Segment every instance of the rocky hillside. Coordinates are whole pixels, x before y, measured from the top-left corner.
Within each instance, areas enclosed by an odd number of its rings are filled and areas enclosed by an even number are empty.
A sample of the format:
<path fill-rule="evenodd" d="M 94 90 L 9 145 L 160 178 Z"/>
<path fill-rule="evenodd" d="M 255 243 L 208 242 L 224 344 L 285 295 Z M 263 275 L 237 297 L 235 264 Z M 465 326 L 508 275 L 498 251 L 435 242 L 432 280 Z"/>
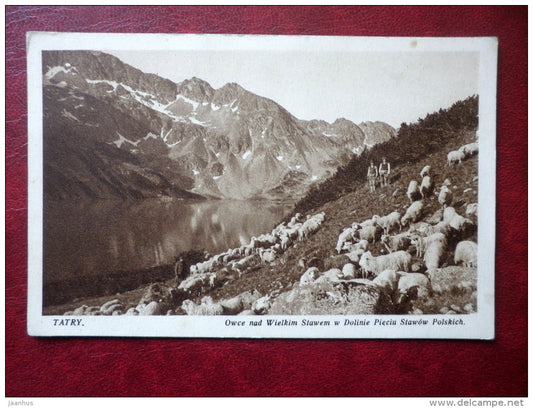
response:
<path fill-rule="evenodd" d="M 449 136 L 437 150 L 412 163 L 403 163 L 392 168 L 389 186 L 379 187 L 372 194 L 363 178 L 353 181 L 353 191 L 329 200 L 307 212 L 295 214 L 269 233 L 255 238 L 247 245 L 190 262 L 178 263 L 176 279 L 153 284 L 122 295 L 83 300 L 60 307 L 48 308 L 44 313 L 105 314 L 296 314 L 421 314 L 457 314 L 474 313 L 477 309 L 477 194 L 478 182 L 477 135 L 475 130 L 461 130 Z M 398 258 L 392 266 L 376 260 L 382 256 Z M 462 161 L 448 160 L 450 151 L 457 151 Z M 409 186 L 413 180 L 418 186 L 411 192 Z M 423 177 L 427 171 L 430 183 L 426 185 Z"/>
<path fill-rule="evenodd" d="M 194 197 L 193 193 L 205 196 L 245 199 L 254 198 L 276 199 L 302 196 L 309 187 L 331 176 L 337 168 L 368 147 L 395 137 L 396 131 L 388 125 L 380 122 L 357 125 L 345 119 L 339 119 L 331 124 L 321 120 L 301 121 L 272 100 L 254 94 L 232 82 L 216 90 L 202 79 L 194 78 L 178 83 L 139 71 L 111 55 L 94 51 L 43 51 L 45 174 L 45 195 L 52 198 L 93 197 L 144 197 L 168 195 L 182 197 Z"/>

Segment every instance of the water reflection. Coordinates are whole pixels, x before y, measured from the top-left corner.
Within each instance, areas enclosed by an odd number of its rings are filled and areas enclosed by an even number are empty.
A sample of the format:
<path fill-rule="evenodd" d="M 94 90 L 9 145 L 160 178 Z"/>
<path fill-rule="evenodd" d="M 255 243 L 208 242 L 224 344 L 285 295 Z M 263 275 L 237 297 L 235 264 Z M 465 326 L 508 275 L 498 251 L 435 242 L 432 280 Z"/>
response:
<path fill-rule="evenodd" d="M 248 243 L 252 236 L 271 230 L 291 209 L 293 203 L 278 203 L 259 201 L 218 201 L 191 202 L 180 200 L 168 200 L 148 199 L 134 202 L 96 201 L 76 203 L 46 203 L 44 215 L 44 282 L 58 281 L 76 276 L 100 275 L 117 271 L 142 269 L 171 262 L 178 253 L 191 249 L 204 249 L 213 254 Z"/>

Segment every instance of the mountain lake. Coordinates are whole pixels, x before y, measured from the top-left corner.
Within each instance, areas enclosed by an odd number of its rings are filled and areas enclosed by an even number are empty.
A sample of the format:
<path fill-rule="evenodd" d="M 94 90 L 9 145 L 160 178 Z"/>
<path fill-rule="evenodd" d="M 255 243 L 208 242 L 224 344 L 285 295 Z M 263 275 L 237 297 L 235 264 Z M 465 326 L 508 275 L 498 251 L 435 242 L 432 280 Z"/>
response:
<path fill-rule="evenodd" d="M 147 199 L 131 201 L 96 200 L 72 202 L 46 202 L 44 212 L 44 232 L 43 283 L 54 286 L 62 281 L 83 282 L 90 286 L 92 279 L 97 279 L 123 271 L 136 271 L 173 263 L 178 254 L 192 249 L 201 250 L 214 254 L 249 243 L 252 237 L 271 231 L 292 209 L 294 202 L 214 200 L 194 201 L 171 199 Z"/>

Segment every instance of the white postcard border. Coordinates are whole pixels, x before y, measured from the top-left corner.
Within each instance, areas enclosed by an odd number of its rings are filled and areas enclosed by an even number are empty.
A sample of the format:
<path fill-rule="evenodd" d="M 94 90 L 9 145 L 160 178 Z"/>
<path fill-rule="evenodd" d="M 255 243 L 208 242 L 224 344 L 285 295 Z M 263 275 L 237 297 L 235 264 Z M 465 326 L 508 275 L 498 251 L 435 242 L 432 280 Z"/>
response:
<path fill-rule="evenodd" d="M 494 303 L 495 269 L 494 254 L 495 248 L 496 112 L 497 38 L 449 38 L 294 36 L 149 34 L 40 33 L 32 32 L 27 34 L 28 114 L 28 332 L 32 336 L 195 337 L 253 338 L 414 338 L 494 339 L 495 307 Z M 478 312 L 468 315 L 456 315 L 270 316 L 42 316 L 43 213 L 42 75 L 41 50 L 107 49 L 122 50 L 129 49 L 254 50 L 259 48 L 264 50 L 355 51 L 411 52 L 416 51 L 476 51 L 480 53 L 479 90 L 479 215 L 478 236 Z M 324 326 L 306 325 L 305 322 L 328 322 Z M 269 320 L 280 324 L 268 325 Z M 283 322 L 296 322 L 295 326 Z M 427 324 L 416 324 L 425 320 Z"/>

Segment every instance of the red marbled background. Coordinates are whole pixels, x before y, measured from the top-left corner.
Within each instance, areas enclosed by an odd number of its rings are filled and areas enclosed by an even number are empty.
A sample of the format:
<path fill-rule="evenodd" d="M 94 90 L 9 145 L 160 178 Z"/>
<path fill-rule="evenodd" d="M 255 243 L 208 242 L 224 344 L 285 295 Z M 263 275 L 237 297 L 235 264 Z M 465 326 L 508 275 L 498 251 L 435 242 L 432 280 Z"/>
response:
<path fill-rule="evenodd" d="M 445 6 L 409 7 L 309 6 L 272 7 L 214 6 L 97 7 L 65 6 L 7 6 L 6 14 L 6 396 L 427 396 L 527 396 L 527 6 L 451 7 Z M 496 341 L 373 340 L 228 340 L 204 339 L 32 338 L 26 334 L 27 180 L 27 117 L 25 36 L 27 31 L 281 34 L 379 36 L 497 36 L 499 40 L 497 147 Z"/>

